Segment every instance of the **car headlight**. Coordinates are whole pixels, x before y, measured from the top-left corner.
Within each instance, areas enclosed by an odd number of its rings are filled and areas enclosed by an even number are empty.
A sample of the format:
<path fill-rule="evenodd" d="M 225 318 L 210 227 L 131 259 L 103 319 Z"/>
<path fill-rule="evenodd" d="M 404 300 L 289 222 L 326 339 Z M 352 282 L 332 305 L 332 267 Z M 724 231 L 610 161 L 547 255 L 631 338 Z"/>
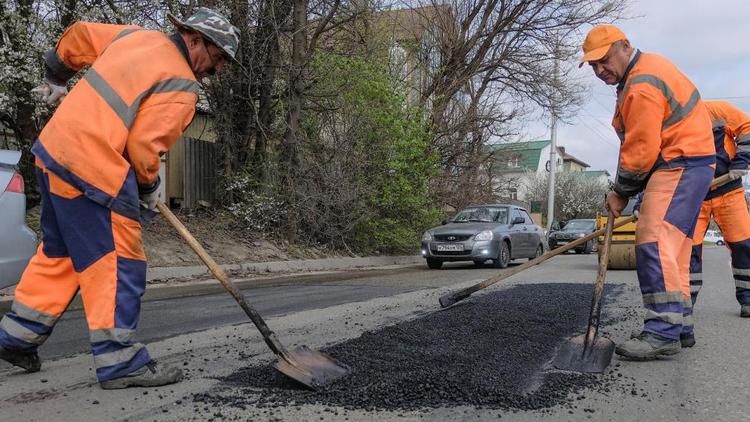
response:
<path fill-rule="evenodd" d="M 582 238 L 586 236 L 586 234 L 584 233 L 579 233 L 577 236 L 577 237 Z"/>
<path fill-rule="evenodd" d="M 480 241 L 488 241 L 493 239 L 493 232 L 489 230 L 486 230 L 479 233 L 475 236 L 475 240 Z"/>
<path fill-rule="evenodd" d="M 432 236 L 429 231 L 425 231 L 422 237 L 422 241 L 430 241 L 432 240 Z"/>

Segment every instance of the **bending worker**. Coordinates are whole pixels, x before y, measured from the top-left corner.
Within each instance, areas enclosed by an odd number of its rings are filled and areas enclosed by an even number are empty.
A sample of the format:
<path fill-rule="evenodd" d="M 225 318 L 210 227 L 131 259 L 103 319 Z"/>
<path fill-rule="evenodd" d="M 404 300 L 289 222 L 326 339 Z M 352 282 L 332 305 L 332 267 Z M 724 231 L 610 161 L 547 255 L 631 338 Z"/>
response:
<path fill-rule="evenodd" d="M 616 179 L 612 191 L 607 195 L 606 204 L 612 215 L 617 218 L 631 196 L 644 192 L 636 234 L 637 273 L 646 313 L 642 333 L 616 347 L 616 354 L 632 359 L 647 360 L 680 352 L 682 331 L 692 332 L 692 325 L 689 280 L 689 263 L 693 234 L 702 202 L 709 188 L 714 172 L 715 155 L 709 115 L 694 85 L 676 66 L 663 57 L 634 49 L 623 32 L 613 25 L 598 25 L 589 32 L 583 44 L 584 55 L 580 65 L 587 61 L 597 77 L 609 85 L 617 85 L 617 102 L 612 124 L 621 141 L 621 146 Z"/>
<path fill-rule="evenodd" d="M 715 178 L 727 174 L 731 181 L 708 192 L 702 205 L 693 242 L 690 266 L 690 282 L 692 301 L 694 305 L 702 284 L 702 247 L 705 234 L 712 216 L 719 227 L 731 251 L 731 262 L 736 288 L 736 297 L 741 306 L 740 316 L 750 318 L 750 216 L 742 183 L 742 176 L 747 175 L 750 162 L 750 116 L 729 103 L 722 101 L 705 101 L 712 120 L 714 141 L 716 150 L 716 165 Z"/>
<path fill-rule="evenodd" d="M 41 363 L 37 352 L 77 292 L 81 293 L 87 321 L 97 377 L 102 388 L 113 389 L 135 386 L 155 386 L 178 382 L 183 373 L 176 367 L 155 364 L 144 345 L 134 339 L 139 318 L 141 298 L 146 286 L 146 263 L 141 235 L 139 199 L 153 211 L 158 197 L 160 156 L 176 142 L 192 119 L 198 98 L 198 79 L 220 72 L 236 54 L 240 32 L 224 17 L 209 9 L 202 8 L 183 22 L 169 15 L 178 32 L 171 36 L 139 27 L 79 22 L 67 29 L 54 48 L 46 56 L 46 81 L 38 90 L 51 105 L 65 97 L 31 148 L 36 160 L 36 172 L 42 199 L 41 221 L 43 241 L 21 277 L 11 309 L 0 322 L 0 358 L 29 372 L 40 371 Z M 85 66 L 91 67 L 67 94 L 66 82 Z"/>

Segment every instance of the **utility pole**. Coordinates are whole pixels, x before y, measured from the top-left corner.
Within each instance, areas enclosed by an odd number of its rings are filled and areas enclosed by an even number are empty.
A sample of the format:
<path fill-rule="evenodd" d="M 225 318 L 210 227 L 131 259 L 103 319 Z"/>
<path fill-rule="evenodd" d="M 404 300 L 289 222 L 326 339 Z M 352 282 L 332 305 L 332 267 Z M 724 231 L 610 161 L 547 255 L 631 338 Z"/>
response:
<path fill-rule="evenodd" d="M 552 223 L 554 219 L 555 178 L 557 158 L 557 97 L 557 89 L 559 65 L 558 58 L 558 49 L 556 48 L 554 53 L 555 55 L 553 81 L 555 91 L 552 92 L 551 107 L 551 145 L 549 163 L 548 196 L 547 219 L 547 233 L 551 232 Z"/>

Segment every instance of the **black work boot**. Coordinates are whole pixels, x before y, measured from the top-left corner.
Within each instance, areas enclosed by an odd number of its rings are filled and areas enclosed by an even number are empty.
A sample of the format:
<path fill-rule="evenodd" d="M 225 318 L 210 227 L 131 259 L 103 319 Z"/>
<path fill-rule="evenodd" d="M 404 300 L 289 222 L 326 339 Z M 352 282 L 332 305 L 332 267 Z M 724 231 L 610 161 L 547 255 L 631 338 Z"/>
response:
<path fill-rule="evenodd" d="M 100 382 L 100 386 L 104 389 L 121 389 L 131 387 L 152 387 L 166 385 L 178 382 L 182 380 L 183 376 L 181 369 L 168 365 L 157 365 L 155 361 L 151 361 L 147 365 L 132 373 L 122 377 Z"/>
<path fill-rule="evenodd" d="M 635 360 L 653 360 L 663 356 L 673 355 L 680 352 L 681 346 L 680 341 L 666 338 L 647 332 L 641 332 L 639 335 L 616 347 L 615 353 L 624 357 Z"/>
<path fill-rule="evenodd" d="M 680 343 L 682 348 L 688 348 L 693 347 L 696 343 L 694 333 L 689 334 L 681 333 L 680 336 Z M 631 339 L 636 338 L 641 334 L 641 330 L 632 330 L 630 337 Z"/>
<path fill-rule="evenodd" d="M 38 372 L 41 367 L 41 360 L 36 352 L 29 353 L 5 348 L 0 345 L 0 358 L 10 363 L 15 366 L 20 367 L 26 370 L 26 372 L 31 373 Z"/>
<path fill-rule="evenodd" d="M 741 309 L 740 316 L 744 318 L 749 318 L 750 316 L 750 304 L 743 304 L 742 306 L 741 304 Z"/>

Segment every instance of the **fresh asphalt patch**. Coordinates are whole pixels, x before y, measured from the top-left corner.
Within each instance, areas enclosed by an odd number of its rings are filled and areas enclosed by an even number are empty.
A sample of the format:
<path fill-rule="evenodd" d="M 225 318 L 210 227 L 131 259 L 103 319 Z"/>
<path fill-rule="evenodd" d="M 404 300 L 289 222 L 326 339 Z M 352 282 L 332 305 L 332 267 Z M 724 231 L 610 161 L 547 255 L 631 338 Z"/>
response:
<path fill-rule="evenodd" d="M 545 409 L 575 400 L 588 388 L 607 391 L 619 368 L 614 368 L 605 375 L 583 374 L 553 370 L 549 364 L 559 346 L 570 337 L 582 333 L 586 327 L 593 289 L 592 284 L 551 283 L 547 284 L 527 284 L 475 296 L 450 308 L 363 334 L 358 337 L 323 350 L 351 368 L 351 375 L 317 391 L 306 390 L 265 364 L 246 367 L 230 375 L 210 391 L 192 396 L 197 408 L 231 407 L 243 409 L 267 409 L 315 404 L 325 406 L 326 411 L 337 412 L 341 409 L 355 410 L 414 410 L 462 406 L 509 410 Z M 607 285 L 605 292 L 606 302 L 611 303 L 623 290 L 622 285 Z M 600 334 L 612 320 L 604 320 Z"/>

